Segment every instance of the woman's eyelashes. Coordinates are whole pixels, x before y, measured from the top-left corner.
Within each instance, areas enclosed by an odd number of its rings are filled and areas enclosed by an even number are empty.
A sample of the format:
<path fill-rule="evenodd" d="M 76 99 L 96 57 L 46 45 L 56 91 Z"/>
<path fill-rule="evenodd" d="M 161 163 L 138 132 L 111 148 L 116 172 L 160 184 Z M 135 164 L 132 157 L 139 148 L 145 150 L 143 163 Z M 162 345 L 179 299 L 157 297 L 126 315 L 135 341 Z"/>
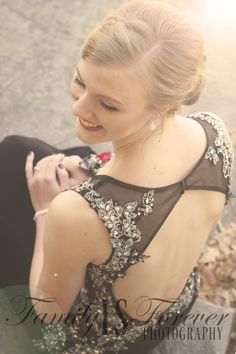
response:
<path fill-rule="evenodd" d="M 116 108 L 105 104 L 105 103 L 100 100 L 101 106 L 105 108 L 107 110 L 112 112 L 117 111 L 119 111 Z M 85 88 L 85 86 L 83 82 L 81 81 L 76 77 L 74 79 L 74 83 L 78 85 L 83 88 Z"/>
<path fill-rule="evenodd" d="M 81 81 L 76 77 L 74 79 L 74 83 L 75 83 L 80 86 L 83 87 L 85 87 L 84 83 Z"/>
<path fill-rule="evenodd" d="M 118 110 L 114 107 L 109 106 L 104 103 L 105 102 L 100 101 L 101 105 L 102 106 L 107 110 L 113 112 Z"/>

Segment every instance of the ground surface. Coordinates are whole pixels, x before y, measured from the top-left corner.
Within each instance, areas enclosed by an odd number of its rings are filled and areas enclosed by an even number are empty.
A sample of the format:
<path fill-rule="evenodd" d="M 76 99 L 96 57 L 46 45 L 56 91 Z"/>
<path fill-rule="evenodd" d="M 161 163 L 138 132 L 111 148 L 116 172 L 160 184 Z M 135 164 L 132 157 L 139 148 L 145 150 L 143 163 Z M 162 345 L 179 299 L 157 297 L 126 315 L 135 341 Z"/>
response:
<path fill-rule="evenodd" d="M 38 0 L 0 0 L 0 93 L 0 114 L 1 118 L 0 131 L 0 140 L 5 136 L 11 134 L 19 134 L 37 137 L 59 147 L 68 147 L 82 143 L 74 135 L 74 122 L 71 110 L 72 101 L 69 91 L 69 87 L 72 73 L 79 58 L 79 48 L 84 38 L 105 13 L 122 2 L 118 0 L 78 0 L 62 1 L 52 0 L 48 1 Z M 171 2 L 177 5 L 182 9 L 198 23 L 205 35 L 208 69 L 208 78 L 206 87 L 198 103 L 188 108 L 185 113 L 200 111 L 211 111 L 221 116 L 230 130 L 233 141 L 236 145 L 236 110 L 235 106 L 236 76 L 235 66 L 236 58 L 236 24 L 231 24 L 221 16 L 221 20 L 214 22 L 207 16 L 206 5 L 207 1 L 199 0 L 172 0 Z M 236 207 L 235 198 L 230 206 L 226 207 L 222 217 L 225 223 L 236 219 Z M 109 143 L 91 146 L 98 152 L 110 150 L 112 146 Z M 236 169 L 235 167 L 232 192 L 236 193 Z"/>

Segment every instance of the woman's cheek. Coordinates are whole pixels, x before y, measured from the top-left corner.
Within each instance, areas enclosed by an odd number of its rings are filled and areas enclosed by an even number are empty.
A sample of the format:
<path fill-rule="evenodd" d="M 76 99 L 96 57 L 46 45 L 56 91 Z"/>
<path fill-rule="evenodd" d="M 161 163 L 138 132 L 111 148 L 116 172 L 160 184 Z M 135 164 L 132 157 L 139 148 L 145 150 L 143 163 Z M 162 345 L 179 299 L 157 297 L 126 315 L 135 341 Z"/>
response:
<path fill-rule="evenodd" d="M 128 127 L 125 125 L 118 124 L 120 125 L 113 126 L 112 129 L 114 135 L 120 138 L 122 138 L 130 134 Z"/>
<path fill-rule="evenodd" d="M 80 98 L 81 92 L 81 88 L 77 85 L 72 81 L 70 88 L 70 91 L 73 98 L 77 100 Z"/>
<path fill-rule="evenodd" d="M 73 115 L 77 116 L 78 115 L 77 102 L 74 102 L 72 106 L 72 111 Z"/>

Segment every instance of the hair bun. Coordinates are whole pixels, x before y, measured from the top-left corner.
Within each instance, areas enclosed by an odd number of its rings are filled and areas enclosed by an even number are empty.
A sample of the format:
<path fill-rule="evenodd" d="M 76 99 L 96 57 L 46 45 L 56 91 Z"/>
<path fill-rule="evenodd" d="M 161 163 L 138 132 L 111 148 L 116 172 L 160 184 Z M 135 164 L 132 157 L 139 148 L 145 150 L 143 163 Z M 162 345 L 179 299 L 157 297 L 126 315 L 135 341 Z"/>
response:
<path fill-rule="evenodd" d="M 201 74 L 199 77 L 198 81 L 194 89 L 188 94 L 183 102 L 183 105 L 192 105 L 197 102 L 201 94 L 201 93 L 205 86 L 206 82 L 206 77 Z"/>
<path fill-rule="evenodd" d="M 182 105 L 191 105 L 197 102 L 206 82 L 204 75 L 206 58 L 203 34 L 190 20 L 175 7 L 163 1 L 155 1 L 133 0 L 124 3 L 116 10 L 112 11 L 100 24 L 98 28 L 89 35 L 82 45 L 80 50 L 81 58 L 100 65 L 112 65 L 130 68 L 137 70 L 134 74 L 138 77 L 145 89 L 147 104 L 148 108 L 158 110 L 168 107 L 166 114 L 171 115 L 180 110 Z"/>

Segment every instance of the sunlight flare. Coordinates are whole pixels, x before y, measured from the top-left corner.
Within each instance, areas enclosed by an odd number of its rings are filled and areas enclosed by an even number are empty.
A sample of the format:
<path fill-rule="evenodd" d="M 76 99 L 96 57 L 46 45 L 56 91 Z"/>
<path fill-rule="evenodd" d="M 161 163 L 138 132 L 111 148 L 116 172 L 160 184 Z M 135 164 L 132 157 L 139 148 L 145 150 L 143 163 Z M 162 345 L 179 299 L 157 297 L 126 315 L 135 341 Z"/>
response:
<path fill-rule="evenodd" d="M 235 23 L 236 13 L 236 1 L 234 0 L 207 0 L 207 7 L 208 17 L 211 21 L 224 24 L 225 25 L 227 25 Z"/>

